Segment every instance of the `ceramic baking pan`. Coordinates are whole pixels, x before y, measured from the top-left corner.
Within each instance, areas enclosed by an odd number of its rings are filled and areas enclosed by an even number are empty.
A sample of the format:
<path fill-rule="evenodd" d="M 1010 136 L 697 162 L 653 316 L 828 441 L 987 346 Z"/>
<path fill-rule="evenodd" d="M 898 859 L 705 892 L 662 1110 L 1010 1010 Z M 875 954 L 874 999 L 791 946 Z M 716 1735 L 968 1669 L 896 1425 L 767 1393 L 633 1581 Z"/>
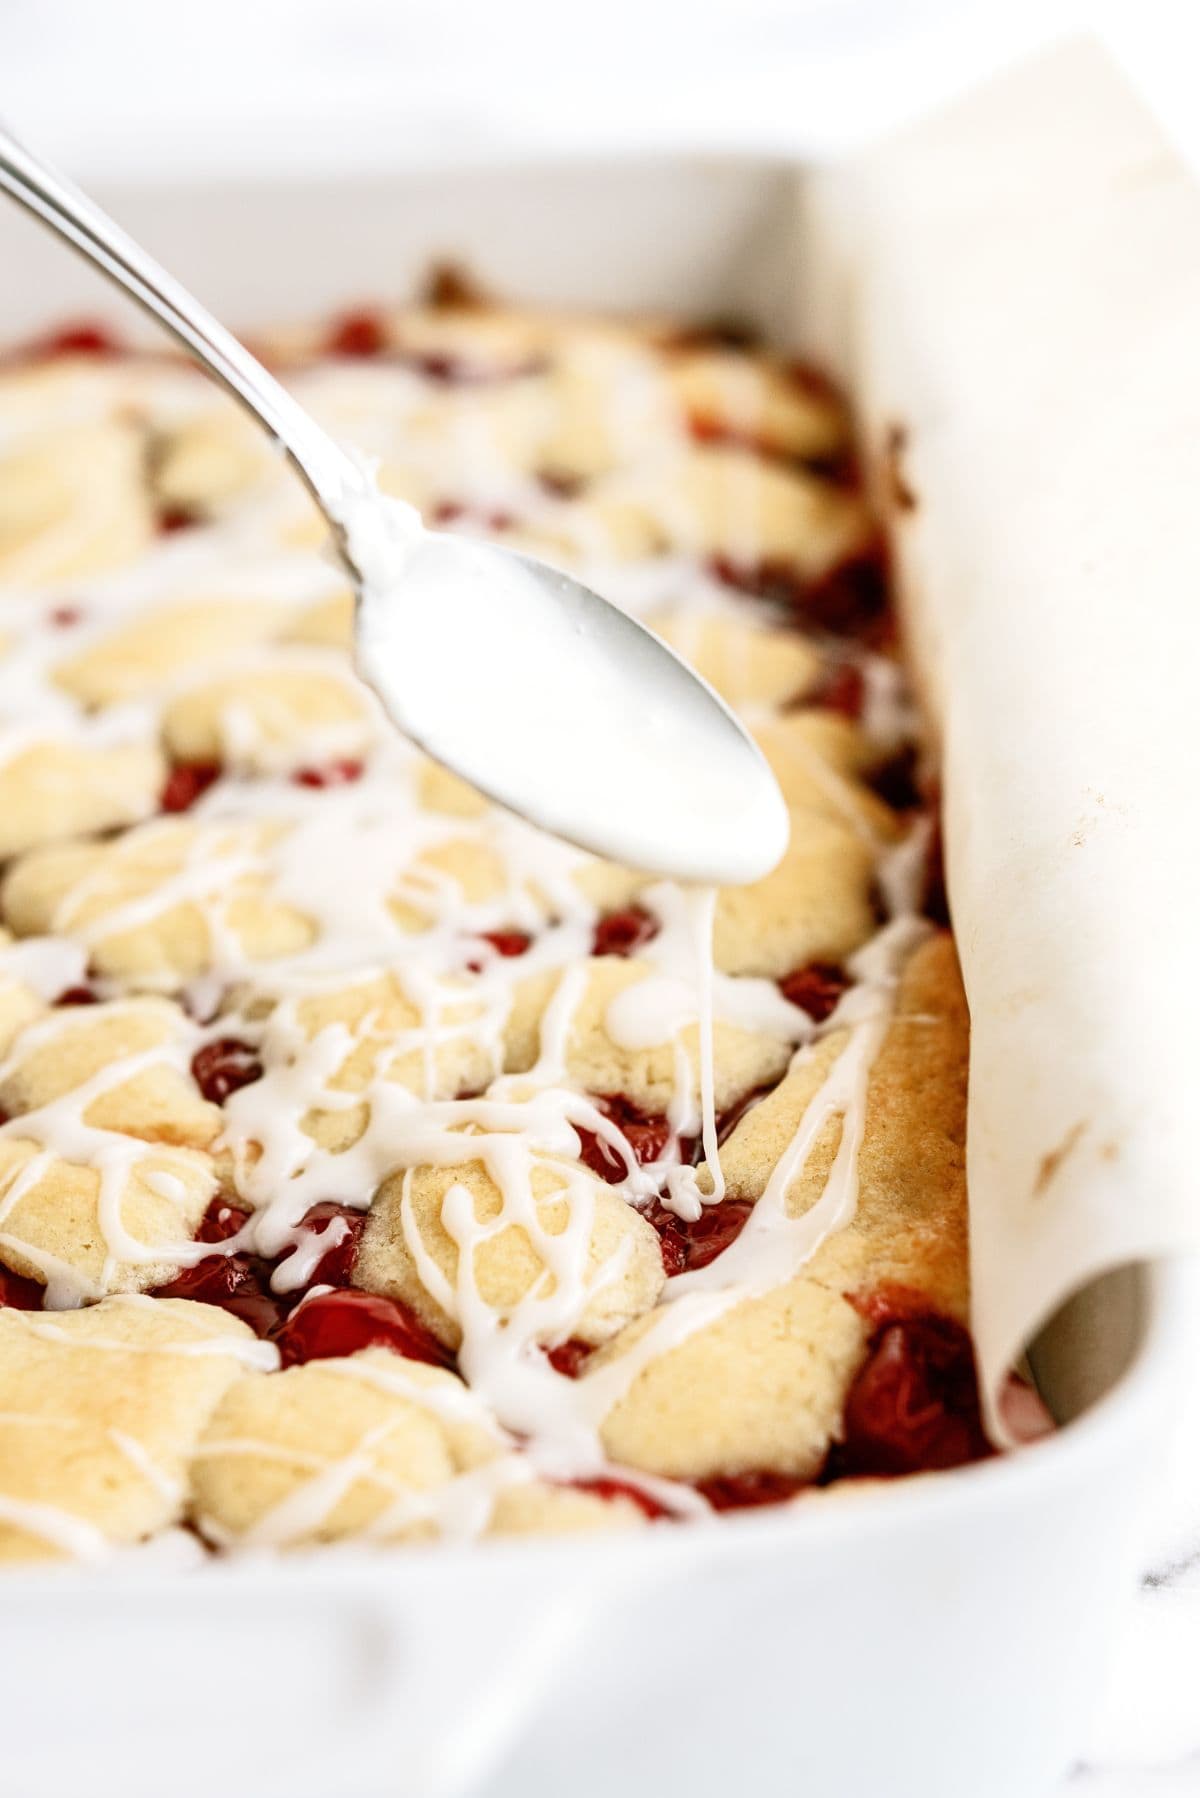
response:
<path fill-rule="evenodd" d="M 1151 1264 L 1151 1251 L 1179 1246 L 1167 1231 L 1086 1288 L 1041 1336 L 1033 1354 L 1039 1386 L 1063 1426 L 1050 1441 L 957 1473 L 817 1497 L 787 1509 L 603 1539 L 233 1561 L 186 1570 L 138 1556 L 100 1571 L 9 1574 L 0 1601 L 0 1789 L 14 1798 L 336 1798 L 582 1798 L 602 1794 L 817 1794 L 830 1798 L 1035 1798 L 1071 1759 L 1097 1682 L 1107 1619 L 1130 1570 L 1134 1521 L 1180 1377 L 1180 1318 L 1196 1304 L 1193 1275 Z M 454 255 L 512 298 L 745 316 L 785 343 L 815 331 L 851 376 L 870 363 L 863 408 L 867 444 L 896 443 L 885 409 L 912 387 L 889 381 L 887 333 L 872 329 L 869 283 L 890 278 L 853 247 L 861 222 L 852 193 L 820 203 L 806 171 L 772 162 L 658 156 L 613 162 L 396 171 L 331 183 L 141 184 L 103 196 L 117 215 L 226 318 L 247 325 L 407 291 L 434 256 Z M 0 332 L 9 337 L 58 315 L 114 308 L 89 272 L 9 210 L 0 212 Z M 970 973 L 1003 934 L 1006 919 L 951 840 L 951 898 Z M 938 633 L 916 604 L 918 676 L 943 730 L 945 698 Z M 936 457 L 923 463 L 922 532 L 937 537 L 941 495 Z M 1144 1197 L 1130 1170 L 1123 1198 L 1135 1209 Z"/>

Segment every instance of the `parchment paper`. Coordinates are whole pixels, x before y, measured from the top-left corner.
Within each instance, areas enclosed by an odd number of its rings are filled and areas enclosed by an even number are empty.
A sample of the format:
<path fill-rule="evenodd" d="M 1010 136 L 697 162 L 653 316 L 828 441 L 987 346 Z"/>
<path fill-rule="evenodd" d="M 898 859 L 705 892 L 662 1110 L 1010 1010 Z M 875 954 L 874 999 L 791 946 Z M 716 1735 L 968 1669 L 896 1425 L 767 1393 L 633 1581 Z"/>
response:
<path fill-rule="evenodd" d="M 1075 1289 L 1114 1265 L 1200 1248 L 1200 1052 L 1200 190 L 1097 48 L 1077 43 L 1038 60 L 882 146 L 817 187 L 816 216 L 842 239 L 825 294 L 827 326 L 850 331 L 854 371 L 893 523 L 915 664 L 943 744 L 949 887 L 973 1022 L 968 1161 L 976 1341 L 989 1392 L 1041 1322 Z"/>

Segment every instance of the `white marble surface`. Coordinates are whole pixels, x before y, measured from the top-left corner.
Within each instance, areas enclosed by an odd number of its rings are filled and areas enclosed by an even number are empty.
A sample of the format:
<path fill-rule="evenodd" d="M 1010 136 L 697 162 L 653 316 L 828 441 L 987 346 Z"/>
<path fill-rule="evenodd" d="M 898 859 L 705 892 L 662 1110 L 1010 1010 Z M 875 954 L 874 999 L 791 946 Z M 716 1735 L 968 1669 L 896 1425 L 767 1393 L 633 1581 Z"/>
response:
<path fill-rule="evenodd" d="M 165 178 L 181 168 L 342 168 L 493 145 L 677 143 L 830 151 L 902 118 L 1021 50 L 1081 24 L 1098 29 L 1156 105 L 1180 146 L 1200 165 L 1200 111 L 1194 103 L 1200 16 L 1195 0 L 894 0 L 616 0 L 586 11 L 533 0 L 275 0 L 208 0 L 203 9 L 166 7 L 152 0 L 7 0 L 0 10 L 5 117 L 84 175 L 140 170 Z M 1147 1469 L 1151 1506 L 1143 1531 L 1143 1578 L 1117 1619 L 1109 1684 L 1077 1763 L 1055 1798 L 1187 1798 L 1200 1793 L 1200 1396 L 1180 1391 L 1181 1437 L 1171 1469 Z"/>

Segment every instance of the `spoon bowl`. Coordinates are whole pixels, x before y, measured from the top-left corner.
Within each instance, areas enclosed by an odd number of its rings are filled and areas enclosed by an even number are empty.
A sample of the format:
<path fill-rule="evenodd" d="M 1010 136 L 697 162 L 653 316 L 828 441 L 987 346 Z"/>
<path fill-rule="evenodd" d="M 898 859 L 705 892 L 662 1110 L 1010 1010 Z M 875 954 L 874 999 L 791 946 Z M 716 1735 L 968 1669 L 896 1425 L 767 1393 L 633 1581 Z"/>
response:
<path fill-rule="evenodd" d="M 358 668 L 400 728 L 434 758 L 452 767 L 491 798 L 592 853 L 685 880 L 717 885 L 754 881 L 775 865 L 787 844 L 788 818 L 776 781 L 757 746 L 725 704 L 653 632 L 579 582 L 539 561 L 486 543 L 423 531 L 405 542 L 375 579 L 366 556 L 356 630 Z M 346 535 L 351 556 L 357 542 L 353 525 Z"/>

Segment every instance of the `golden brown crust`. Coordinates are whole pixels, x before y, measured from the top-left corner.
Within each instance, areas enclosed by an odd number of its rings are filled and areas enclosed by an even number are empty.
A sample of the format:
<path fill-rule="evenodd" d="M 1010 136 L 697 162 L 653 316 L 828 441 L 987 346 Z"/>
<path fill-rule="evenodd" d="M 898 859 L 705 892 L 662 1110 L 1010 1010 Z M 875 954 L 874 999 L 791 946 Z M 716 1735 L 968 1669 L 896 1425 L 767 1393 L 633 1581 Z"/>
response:
<path fill-rule="evenodd" d="M 631 1498 L 621 1467 L 684 1482 L 757 1471 L 802 1481 L 822 1468 L 873 1327 L 848 1298 L 893 1281 L 949 1317 L 965 1319 L 965 1010 L 948 939 L 932 937 L 893 969 L 879 947 L 886 857 L 909 829 L 875 778 L 908 728 L 894 673 L 873 651 L 872 520 L 851 475 L 847 414 L 830 390 L 776 357 L 658 317 L 619 320 L 512 309 L 461 296 L 279 332 L 267 345 L 321 423 L 378 459 L 380 484 L 437 523 L 543 553 L 633 607 L 739 711 L 776 773 L 792 818 L 788 853 L 766 879 L 716 896 L 711 1091 L 707 1091 L 701 974 L 685 895 L 634 870 L 546 842 L 397 738 L 352 670 L 353 597 L 322 560 L 327 528 L 298 484 L 238 412 L 181 364 L 79 353 L 0 367 L 0 651 L 10 675 L 0 699 L 0 1212 L 0 1559 L 89 1551 L 189 1520 L 215 1545 L 637 1528 L 670 1487 Z M 738 1247 L 671 1284 L 713 1220 L 701 1132 L 757 1097 L 720 1149 L 731 1217 L 764 1218 L 811 1110 L 858 1055 L 866 1094 L 853 1219 L 787 1259 L 852 1134 L 835 1105 L 784 1197 L 772 1264 L 752 1268 Z M 286 1371 L 225 1312 L 151 1294 L 165 1285 L 242 1304 L 265 1330 L 316 1282 L 281 1328 Z M 42 1288 L 63 1314 L 16 1311 Z M 417 1356 L 456 1358 L 471 1385 Z"/>
<path fill-rule="evenodd" d="M 207 1418 L 239 1371 L 238 1351 L 252 1340 L 247 1327 L 221 1310 L 184 1301 L 123 1300 L 118 1297 L 80 1311 L 50 1316 L 0 1308 L 0 1560 L 31 1560 L 72 1554 L 69 1529 L 74 1522 L 111 1544 L 131 1543 L 183 1517 L 188 1460 Z"/>
<path fill-rule="evenodd" d="M 865 1348 L 869 1327 L 847 1298 L 895 1282 L 923 1296 L 930 1310 L 964 1319 L 967 1301 L 966 1208 L 964 1145 L 967 1013 L 952 942 L 939 933 L 916 951 L 904 972 L 895 1016 L 870 1076 L 855 1215 L 844 1229 L 825 1240 L 797 1278 L 764 1296 L 750 1298 L 652 1361 L 608 1413 L 602 1434 L 612 1457 L 657 1474 L 699 1479 L 767 1468 L 804 1477 L 816 1473 L 840 1428 L 844 1393 Z M 845 1033 L 833 1033 L 799 1061 L 784 1081 L 740 1122 L 724 1148 L 722 1162 L 732 1199 L 759 1200 L 806 1109 L 845 1045 Z M 819 1200 L 841 1138 L 840 1124 L 831 1120 L 786 1195 L 789 1214 L 799 1216 Z M 653 1319 L 632 1326 L 589 1362 L 585 1379 L 603 1379 L 638 1343 Z"/>
<path fill-rule="evenodd" d="M 526 1223 L 505 1217 L 502 1191 L 479 1161 L 466 1161 L 457 1167 L 420 1168 L 387 1180 L 375 1198 L 355 1269 L 356 1285 L 404 1301 L 440 1340 L 455 1348 L 461 1340 L 460 1305 L 481 1303 L 503 1321 L 527 1300 L 541 1300 L 547 1306 L 546 1343 L 570 1333 L 591 1345 L 603 1341 L 655 1304 L 665 1280 L 657 1235 L 626 1202 L 585 1172 L 549 1161 L 535 1164 L 529 1176 L 530 1207 Z M 555 1317 L 553 1302 L 559 1295 L 552 1263 L 555 1243 L 580 1213 L 589 1224 L 582 1294 L 567 1325 Z M 502 1225 L 480 1237 L 467 1270 L 460 1266 L 458 1215 L 465 1204 L 478 1225 Z M 446 1202 L 455 1195 L 453 1235 Z"/>

